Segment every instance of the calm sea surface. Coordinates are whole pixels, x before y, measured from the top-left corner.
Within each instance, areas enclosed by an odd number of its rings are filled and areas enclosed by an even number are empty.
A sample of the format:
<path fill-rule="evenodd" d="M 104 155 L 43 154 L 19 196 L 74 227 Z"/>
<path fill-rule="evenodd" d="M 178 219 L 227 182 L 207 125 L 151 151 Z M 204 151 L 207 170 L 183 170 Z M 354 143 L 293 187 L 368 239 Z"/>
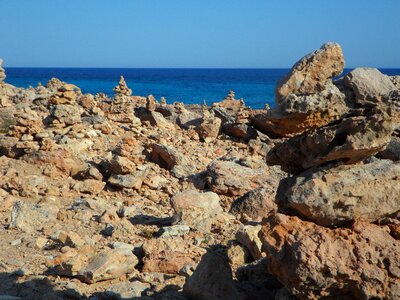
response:
<path fill-rule="evenodd" d="M 116 69 L 84 68 L 5 68 L 7 76 L 6 82 L 19 87 L 37 86 L 38 82 L 45 84 L 52 76 L 80 87 L 84 93 L 94 94 L 102 92 L 112 96 L 114 87 L 118 82 L 120 74 L 124 76 L 128 85 L 133 91 L 134 95 L 140 95 L 144 96 L 152 94 L 158 99 L 162 96 L 166 98 L 168 103 L 179 101 L 188 104 L 202 104 L 204 99 L 209 104 L 223 99 L 230 90 L 235 90 L 237 99 L 244 98 L 246 105 L 256 108 L 262 108 L 267 103 L 274 106 L 274 88 L 278 82 L 290 69 Z M 388 75 L 400 75 L 400 69 L 381 69 L 382 72 Z"/>

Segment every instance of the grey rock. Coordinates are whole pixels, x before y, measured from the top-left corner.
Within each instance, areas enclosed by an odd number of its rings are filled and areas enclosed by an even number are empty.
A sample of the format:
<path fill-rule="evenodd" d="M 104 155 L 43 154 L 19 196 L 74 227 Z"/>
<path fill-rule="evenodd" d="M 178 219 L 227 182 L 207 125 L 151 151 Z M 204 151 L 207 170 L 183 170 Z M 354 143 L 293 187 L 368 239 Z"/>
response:
<path fill-rule="evenodd" d="M 161 233 L 160 237 L 163 238 L 175 236 L 182 236 L 189 232 L 190 231 L 190 227 L 186 225 L 174 225 L 172 226 L 166 226 L 161 228 L 160 231 Z"/>
<path fill-rule="evenodd" d="M 400 137 L 393 136 L 386 148 L 378 154 L 380 158 L 385 159 L 389 159 L 393 161 L 399 161 L 400 159 Z"/>
<path fill-rule="evenodd" d="M 246 221 L 260 221 L 271 213 L 275 212 L 277 210 L 277 206 L 275 202 L 276 186 L 269 186 L 265 188 L 259 188 L 249 192 L 242 196 L 238 198 L 233 202 L 231 206 L 230 213 L 234 214 L 235 216 L 239 216 L 241 220 Z"/>
<path fill-rule="evenodd" d="M 221 251 L 216 251 L 214 252 L 210 252 L 204 255 L 192 276 L 187 279 L 183 289 L 184 295 L 190 299 L 199 300 L 220 300 L 224 299 L 237 300 L 247 299 L 244 294 L 240 293 L 233 279 L 232 272 L 225 254 Z"/>
<path fill-rule="evenodd" d="M 51 205 L 46 204 L 46 205 L 33 204 L 26 202 L 20 201 L 16 201 L 13 206 L 11 216 L 11 222 L 9 228 L 16 228 L 25 232 L 30 233 L 34 232 L 43 228 L 43 226 L 48 225 L 56 221 L 58 211 L 59 211 L 58 207 Z"/>
<path fill-rule="evenodd" d="M 141 297 L 144 291 L 148 290 L 151 286 L 147 283 L 143 283 L 139 281 L 136 281 L 132 282 L 128 282 L 118 283 L 112 286 L 106 290 L 105 294 L 110 297 L 114 297 L 111 299 L 119 299 L 123 300 L 124 299 L 135 299 Z"/>
<path fill-rule="evenodd" d="M 57 119 L 59 122 L 64 123 L 67 125 L 72 125 L 77 123 L 81 123 L 81 116 L 84 111 L 82 107 L 74 105 L 61 104 L 59 105 L 55 105 L 52 110 L 51 112 L 51 116 Z"/>
<path fill-rule="evenodd" d="M 171 172 L 175 177 L 180 178 L 186 177 L 194 173 L 194 168 L 189 162 L 186 157 L 173 148 L 165 145 L 155 143 L 151 145 L 151 160 L 157 164 L 161 167 L 171 171 Z"/>
<path fill-rule="evenodd" d="M 123 188 L 132 188 L 138 190 L 139 190 L 141 186 L 149 171 L 148 167 L 147 169 L 137 171 L 131 174 L 125 175 L 113 175 L 108 179 L 108 183 L 115 186 Z"/>
<path fill-rule="evenodd" d="M 390 79 L 389 77 L 381 73 L 378 69 L 372 68 L 356 68 L 356 69 L 347 74 L 344 78 L 344 82 L 347 86 L 353 90 L 356 96 L 356 103 L 363 105 L 380 102 L 383 96 L 387 95 L 387 94 L 396 89 L 396 87 Z"/>
<path fill-rule="evenodd" d="M 303 217 L 323 226 L 339 226 L 353 221 L 362 220 L 373 222 L 400 211 L 400 162 L 395 163 L 389 160 L 377 160 L 367 164 L 328 166 L 321 168 L 307 170 L 292 179 L 292 184 L 284 188 L 286 190 L 284 199 L 280 199 L 280 203 L 287 206 L 296 211 Z"/>
<path fill-rule="evenodd" d="M 270 168 L 264 164 L 252 167 L 244 164 L 241 160 L 235 159 L 219 159 L 212 162 L 207 168 L 207 180 L 210 190 L 218 194 L 233 196 L 241 196 L 250 191 L 256 188 L 267 186 L 269 186 L 273 189 L 277 186 L 284 173 L 276 168 Z"/>

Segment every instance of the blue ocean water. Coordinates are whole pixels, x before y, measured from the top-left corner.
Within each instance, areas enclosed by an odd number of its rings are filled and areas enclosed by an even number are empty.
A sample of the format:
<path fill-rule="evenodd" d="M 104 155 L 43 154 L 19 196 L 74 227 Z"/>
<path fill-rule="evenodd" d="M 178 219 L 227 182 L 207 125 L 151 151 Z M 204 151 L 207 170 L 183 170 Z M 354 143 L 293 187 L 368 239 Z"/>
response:
<path fill-rule="evenodd" d="M 214 102 L 221 101 L 227 94 L 229 90 L 234 90 L 238 99 L 243 98 L 247 106 L 254 108 L 263 108 L 267 103 L 274 107 L 274 90 L 277 83 L 290 69 L 138 69 L 82 68 L 5 68 L 7 76 L 6 82 L 19 87 L 37 86 L 39 82 L 44 85 L 52 76 L 80 87 L 84 93 L 94 94 L 103 92 L 110 96 L 113 96 L 113 89 L 119 80 L 119 76 L 123 75 L 128 85 L 133 91 L 134 95 L 146 96 L 152 94 L 158 99 L 164 96 L 169 104 L 178 101 L 187 104 L 202 104 L 205 99 L 208 105 Z M 388 75 L 400 75 L 400 69 L 381 69 L 382 72 Z"/>

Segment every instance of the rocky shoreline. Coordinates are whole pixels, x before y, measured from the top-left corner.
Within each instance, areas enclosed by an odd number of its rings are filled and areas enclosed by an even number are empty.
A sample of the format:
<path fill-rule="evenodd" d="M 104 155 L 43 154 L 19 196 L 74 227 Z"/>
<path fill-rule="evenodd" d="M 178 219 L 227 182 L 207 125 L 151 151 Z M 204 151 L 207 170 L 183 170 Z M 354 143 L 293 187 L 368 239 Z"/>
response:
<path fill-rule="evenodd" d="M 341 47 L 335 43 L 326 43 L 319 49 L 300 59 L 276 87 L 276 105 L 274 109 L 252 110 L 231 91 L 224 100 L 210 106 L 186 106 L 181 103 L 167 104 L 164 98 L 135 96 L 122 77 L 114 90 L 115 96 L 83 94 L 78 87 L 53 78 L 44 86 L 26 89 L 17 88 L 6 83 L 6 75 L 0 64 L 0 219 L 2 227 L 0 234 L 0 299 L 252 299 L 398 299 L 400 293 L 400 76 L 387 76 L 372 68 L 358 68 L 341 77 L 345 63 Z"/>

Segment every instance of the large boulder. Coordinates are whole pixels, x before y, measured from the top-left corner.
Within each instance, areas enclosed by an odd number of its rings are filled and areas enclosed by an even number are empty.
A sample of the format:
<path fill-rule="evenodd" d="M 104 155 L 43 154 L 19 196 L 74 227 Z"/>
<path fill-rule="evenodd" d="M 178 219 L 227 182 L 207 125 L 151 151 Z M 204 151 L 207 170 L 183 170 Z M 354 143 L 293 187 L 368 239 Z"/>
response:
<path fill-rule="evenodd" d="M 382 106 L 384 107 L 376 107 L 357 116 L 345 118 L 339 123 L 313 130 L 292 138 L 276 145 L 267 155 L 267 163 L 273 165 L 280 165 L 284 171 L 291 173 L 298 173 L 306 169 L 334 161 L 341 161 L 351 164 L 362 160 L 383 150 L 390 141 L 393 132 L 399 123 L 399 119 L 398 112 L 391 107 Z"/>
<path fill-rule="evenodd" d="M 327 166 L 320 169 L 310 169 L 289 180 L 290 184 L 284 187 L 284 195 L 280 201 L 283 207 L 288 207 L 296 211 L 303 217 L 323 226 L 339 226 L 356 220 L 375 221 L 400 211 L 400 163 L 395 163 L 389 160 L 376 160 L 370 164 Z"/>
<path fill-rule="evenodd" d="M 296 135 L 308 130 L 322 127 L 338 119 L 348 112 L 349 108 L 346 102 L 346 97 L 332 82 L 326 84 L 322 91 L 311 95 L 302 95 L 290 94 L 286 96 L 284 101 L 281 101 L 275 109 L 255 113 L 251 119 L 253 126 L 262 132 L 273 137 L 280 137 Z"/>
<path fill-rule="evenodd" d="M 302 221 L 298 218 L 278 214 L 267 219 L 260 235 L 264 250 L 267 256 L 269 272 L 274 275 L 287 287 L 290 292 L 301 299 L 318 299 L 322 298 L 337 299 L 369 299 L 373 298 L 386 299 L 396 299 L 400 297 L 400 241 L 393 238 L 385 228 L 369 223 L 356 223 L 350 228 L 339 228 L 334 230 L 316 225 L 315 223 Z"/>
<path fill-rule="evenodd" d="M 344 58 L 340 45 L 335 43 L 326 43 L 319 49 L 307 55 L 297 62 L 286 77 L 278 83 L 276 90 L 276 99 L 278 104 L 284 101 L 285 97 L 290 94 L 303 95 L 309 95 L 318 93 L 324 90 L 326 85 L 334 76 L 338 76 L 343 72 L 344 64 Z"/>
<path fill-rule="evenodd" d="M 275 168 L 270 168 L 264 164 L 252 166 L 238 159 L 219 159 L 212 162 L 207 168 L 207 180 L 209 188 L 214 192 L 218 194 L 233 196 L 241 196 L 254 189 L 266 186 L 273 190 L 279 184 L 279 180 L 284 176 L 284 173 Z"/>
<path fill-rule="evenodd" d="M 397 89 L 396 87 L 389 77 L 381 73 L 378 69 L 372 68 L 356 68 L 356 69 L 347 74 L 344 78 L 345 85 L 352 89 L 356 96 L 356 102 L 362 105 L 371 104 L 379 102 L 382 100 L 382 97 Z"/>

